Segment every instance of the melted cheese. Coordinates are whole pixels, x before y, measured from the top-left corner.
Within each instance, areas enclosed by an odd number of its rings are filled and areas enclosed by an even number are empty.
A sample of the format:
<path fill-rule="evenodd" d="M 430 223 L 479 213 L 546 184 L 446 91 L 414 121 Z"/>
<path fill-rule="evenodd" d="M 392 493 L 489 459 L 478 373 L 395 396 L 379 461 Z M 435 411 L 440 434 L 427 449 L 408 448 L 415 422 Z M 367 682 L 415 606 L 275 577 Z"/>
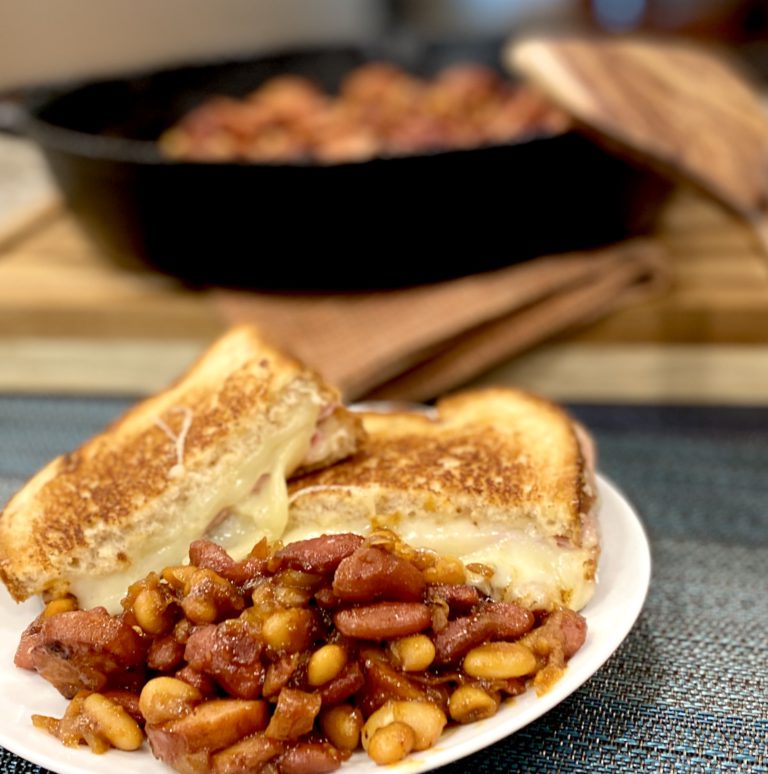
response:
<path fill-rule="evenodd" d="M 499 524 L 476 525 L 470 519 L 451 515 L 430 514 L 411 520 L 401 520 L 390 526 L 405 541 L 415 547 L 432 549 L 440 554 L 459 557 L 465 564 L 477 563 L 491 567 L 495 571 L 489 581 L 478 574 L 470 574 L 469 581 L 500 599 L 520 602 L 532 608 L 550 609 L 553 605 L 564 604 L 576 610 L 582 608 L 593 595 L 595 583 L 585 577 L 585 567 L 590 558 L 589 550 L 563 547 L 548 539 L 521 531 L 508 529 Z M 339 524 L 328 519 L 321 525 L 293 527 L 282 537 L 285 543 L 326 533 L 351 531 L 366 534 L 372 530 L 372 518 L 361 518 Z"/>
<path fill-rule="evenodd" d="M 232 465 L 219 481 L 201 486 L 194 502 L 184 504 L 174 525 L 156 537 L 147 539 L 140 547 L 141 554 L 129 557 L 132 563 L 124 570 L 96 578 L 89 576 L 71 578 L 70 588 L 84 610 L 101 604 L 112 613 L 119 612 L 120 602 L 130 584 L 151 572 L 187 562 L 190 543 L 204 535 L 223 546 L 235 560 L 244 558 L 256 542 L 265 537 L 271 541 L 279 539 L 285 530 L 288 518 L 286 478 L 299 464 L 306 454 L 316 427 L 319 406 L 296 407 L 289 423 L 264 442 L 250 455 Z"/>
<path fill-rule="evenodd" d="M 595 582 L 584 577 L 590 553 L 582 549 L 564 548 L 544 539 L 536 539 L 523 535 L 513 535 L 496 544 L 486 546 L 474 552 L 463 554 L 461 558 L 467 564 L 477 563 L 491 566 L 495 571 L 489 585 L 493 591 L 506 601 L 519 602 L 530 608 L 550 609 L 553 604 L 563 604 L 577 611 L 585 606 L 594 592 Z M 475 582 L 482 587 L 484 582 L 478 577 Z"/>

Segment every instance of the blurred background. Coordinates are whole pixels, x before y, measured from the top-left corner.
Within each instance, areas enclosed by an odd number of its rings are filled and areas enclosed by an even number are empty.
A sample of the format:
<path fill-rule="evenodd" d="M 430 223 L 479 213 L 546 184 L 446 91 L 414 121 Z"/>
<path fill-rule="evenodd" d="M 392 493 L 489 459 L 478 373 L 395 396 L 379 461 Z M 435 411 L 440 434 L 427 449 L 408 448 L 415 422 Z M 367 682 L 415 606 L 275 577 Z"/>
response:
<path fill-rule="evenodd" d="M 211 286 L 198 271 L 192 281 L 127 257 L 147 248 L 114 211 L 129 209 L 134 223 L 154 207 L 168 216 L 161 251 L 179 267 L 190 255 L 170 255 L 180 228 L 205 221 L 205 210 L 183 210 L 161 182 L 141 183 L 135 171 L 117 170 L 109 121 L 89 118 L 89 142 L 77 150 L 82 178 L 56 156 L 69 134 L 56 130 L 34 134 L 24 115 L 40 94 L 96 79 L 120 79 L 164 69 L 350 45 L 411 52 L 429 41 L 492 44 L 499 64 L 504 41 L 551 34 L 684 41 L 734 64 L 756 102 L 765 104 L 768 78 L 768 5 L 758 0 L 234 0 L 134 0 L 3 0 L 0 11 L 0 391 L 150 392 L 166 382 L 226 325 L 246 318 L 275 329 L 275 337 L 293 349 L 309 330 L 320 331 L 300 353 L 322 368 L 338 351 L 341 331 L 359 327 L 358 340 L 349 340 L 350 359 L 365 356 L 376 331 L 389 330 L 368 370 L 381 369 L 382 379 L 360 378 L 349 361 L 330 373 L 349 386 L 349 397 L 377 395 L 429 399 L 435 392 L 478 380 L 512 380 L 562 399 L 598 400 L 645 399 L 751 402 L 764 398 L 768 375 L 767 227 L 693 176 L 594 131 L 580 115 L 566 133 L 576 155 L 574 189 L 568 189 L 559 152 L 534 143 L 524 173 L 487 155 L 463 156 L 461 173 L 440 171 L 432 161 L 402 173 L 396 193 L 381 161 L 370 164 L 381 176 L 363 181 L 354 168 L 332 189 L 322 180 L 269 170 L 236 186 L 245 209 L 236 216 L 247 223 L 249 252 L 227 245 L 209 261 L 212 266 L 236 253 L 239 266 L 280 260 L 341 278 L 352 265 L 374 277 L 365 295 L 336 295 L 333 282 L 281 297 L 272 288 Z M 510 291 L 492 302 L 465 284 L 410 287 L 407 275 L 376 289 L 377 272 L 397 259 L 409 264 L 456 265 L 446 276 L 463 280 L 490 270 L 516 270 L 503 276 Z M 576 220 L 621 218 L 623 232 L 607 230 L 603 239 L 541 239 L 540 248 L 526 244 L 515 212 L 538 197 L 538 235 L 568 235 Z M 425 180 L 439 181 L 445 201 L 468 191 L 464 232 L 458 233 L 463 210 L 430 210 Z M 187 169 L 195 164 L 168 164 L 144 143 L 125 145 L 131 167 Z M 230 183 L 197 183 L 190 177 L 176 189 L 220 198 Z M 713 131 L 699 138 L 706 158 L 735 143 Z M 563 264 L 540 263 L 542 255 L 580 251 L 564 280 Z M 768 140 L 746 162 L 761 179 L 768 166 Z M 98 177 L 107 193 L 83 205 L 83 190 Z M 208 255 L 229 231 L 218 226 L 204 243 Z M 266 201 L 280 210 L 279 229 L 270 228 Z M 323 222 L 307 221 L 314 202 L 324 205 Z M 767 130 L 752 114 L 745 120 L 757 138 Z M 312 233 L 311 247 L 290 241 L 304 230 Z M 141 82 L 131 81 L 131 98 L 142 103 Z M 624 89 L 620 75 L 610 74 L 605 87 Z M 104 232 L 122 228 L 115 251 Z M 413 274 L 413 282 L 440 280 L 442 276 Z M 374 190 L 386 191 L 388 199 L 365 199 Z M 124 185 L 132 185 L 133 199 L 120 197 Z M 103 150 L 110 164 L 93 166 Z M 419 303 L 424 313 L 402 316 Z M 156 126 L 178 119 L 170 111 Z M 444 378 L 429 381 L 438 365 Z M 451 371 L 457 358 L 468 365 Z M 398 220 L 397 202 L 408 218 Z M 374 251 L 386 243 L 387 257 Z"/>
<path fill-rule="evenodd" d="M 168 0 L 162 4 L 141 0 L 128 4 L 115 0 L 61 0 L 57 2 L 5 0 L 0 8 L 0 89 L 10 89 L 27 84 L 112 73 L 232 55 L 249 55 L 261 49 L 314 42 L 374 39 L 395 29 L 426 35 L 474 36 L 524 33 L 529 30 L 591 28 L 617 33 L 642 30 L 687 35 L 737 45 L 756 59 L 761 59 L 759 42 L 768 36 L 768 7 L 759 0 L 322 0 L 310 3 L 299 0 L 222 0 L 214 5 L 203 0 Z"/>

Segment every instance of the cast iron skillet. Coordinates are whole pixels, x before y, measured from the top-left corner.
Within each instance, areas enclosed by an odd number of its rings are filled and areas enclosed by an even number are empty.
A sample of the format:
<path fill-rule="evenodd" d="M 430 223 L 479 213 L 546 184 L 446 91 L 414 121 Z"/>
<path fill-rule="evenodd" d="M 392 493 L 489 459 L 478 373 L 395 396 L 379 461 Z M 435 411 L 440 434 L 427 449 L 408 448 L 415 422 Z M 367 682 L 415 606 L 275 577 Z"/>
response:
<path fill-rule="evenodd" d="M 574 132 L 551 138 L 526 138 L 509 145 L 330 166 L 302 164 L 179 163 L 162 158 L 153 140 L 192 107 L 215 93 L 242 95 L 277 73 L 309 74 L 328 89 L 334 89 L 347 71 L 367 60 L 385 58 L 426 76 L 458 60 L 496 64 L 500 48 L 495 44 L 431 44 L 408 50 L 329 49 L 273 55 L 253 60 L 188 67 L 65 89 L 37 91 L 29 96 L 25 132 L 38 141 L 67 200 L 93 238 L 118 261 L 129 264 L 141 261 L 195 285 L 213 284 L 270 289 L 355 289 L 409 285 L 492 269 L 538 255 L 609 243 L 647 228 L 668 185 L 654 174 L 611 156 Z"/>

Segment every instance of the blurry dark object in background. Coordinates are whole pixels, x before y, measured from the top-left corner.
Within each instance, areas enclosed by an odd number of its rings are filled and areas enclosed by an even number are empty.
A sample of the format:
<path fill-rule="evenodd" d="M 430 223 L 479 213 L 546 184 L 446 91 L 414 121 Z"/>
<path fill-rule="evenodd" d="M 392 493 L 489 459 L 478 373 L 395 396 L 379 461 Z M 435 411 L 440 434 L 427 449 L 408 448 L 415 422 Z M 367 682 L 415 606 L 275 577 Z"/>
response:
<path fill-rule="evenodd" d="M 745 62 L 750 72 L 764 83 L 768 83 L 768 2 L 764 0 L 579 0 L 584 15 L 589 23 L 603 30 L 617 33 L 643 31 L 681 35 L 723 45 Z"/>
<path fill-rule="evenodd" d="M 498 65 L 501 46 L 484 44 L 470 57 L 466 46 L 423 45 L 406 57 L 396 51 L 332 49 L 266 57 L 236 63 L 191 67 L 38 95 L 26 129 L 39 141 L 68 202 L 93 237 L 117 259 L 140 259 L 193 283 L 293 289 L 351 289 L 389 287 L 434 281 L 504 266 L 541 254 L 580 249 L 604 244 L 648 230 L 671 185 L 651 171 L 612 156 L 575 132 L 484 148 L 408 156 L 337 165 L 298 164 L 178 163 L 163 158 L 155 141 L 160 132 L 213 93 L 244 95 L 280 72 L 314 77 L 327 89 L 335 89 L 346 73 L 367 61 L 386 58 L 427 77 L 453 62 L 471 60 Z"/>
<path fill-rule="evenodd" d="M 585 10 L 592 22 L 602 29 L 613 32 L 623 32 L 643 30 L 674 33 L 723 42 L 736 42 L 768 38 L 768 6 L 764 0 L 581 0 Z"/>

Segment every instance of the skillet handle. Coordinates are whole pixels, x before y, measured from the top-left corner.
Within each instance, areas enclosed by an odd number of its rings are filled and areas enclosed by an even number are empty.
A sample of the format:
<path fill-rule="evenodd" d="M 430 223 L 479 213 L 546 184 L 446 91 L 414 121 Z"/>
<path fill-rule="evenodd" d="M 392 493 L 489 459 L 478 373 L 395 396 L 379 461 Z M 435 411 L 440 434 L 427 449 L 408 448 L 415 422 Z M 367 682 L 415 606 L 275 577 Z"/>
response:
<path fill-rule="evenodd" d="M 26 121 L 27 115 L 26 111 L 20 102 L 10 97 L 4 97 L 0 96 L 0 131 L 12 134 L 21 135 L 25 133 L 24 128 Z"/>

